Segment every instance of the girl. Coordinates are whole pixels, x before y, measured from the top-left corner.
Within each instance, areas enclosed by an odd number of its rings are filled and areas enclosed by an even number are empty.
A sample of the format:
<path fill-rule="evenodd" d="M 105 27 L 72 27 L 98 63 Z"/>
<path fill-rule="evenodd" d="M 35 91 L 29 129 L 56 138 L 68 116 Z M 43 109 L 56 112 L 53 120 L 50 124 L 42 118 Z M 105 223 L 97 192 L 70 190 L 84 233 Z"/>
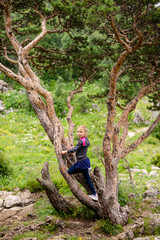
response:
<path fill-rule="evenodd" d="M 62 151 L 62 154 L 71 153 L 77 152 L 76 153 L 77 162 L 67 170 L 69 174 L 82 173 L 92 193 L 92 195 L 89 195 L 89 197 L 96 201 L 98 200 L 98 196 L 92 183 L 90 178 L 88 169 L 90 168 L 90 161 L 88 157 L 87 156 L 87 150 L 90 145 L 89 138 L 88 140 L 87 134 L 87 130 L 85 126 L 80 126 L 77 130 L 77 135 L 79 138 L 79 140 L 76 146 L 68 150 L 64 151 Z"/>

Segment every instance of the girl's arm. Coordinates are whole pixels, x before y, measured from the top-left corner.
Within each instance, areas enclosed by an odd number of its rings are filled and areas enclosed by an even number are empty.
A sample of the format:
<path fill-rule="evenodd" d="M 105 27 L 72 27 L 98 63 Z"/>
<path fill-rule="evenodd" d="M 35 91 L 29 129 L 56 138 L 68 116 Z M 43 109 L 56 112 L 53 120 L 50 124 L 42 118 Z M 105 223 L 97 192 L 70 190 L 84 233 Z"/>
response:
<path fill-rule="evenodd" d="M 83 145 L 82 140 L 79 140 L 76 146 L 68 150 L 63 151 L 61 152 L 62 154 L 71 153 L 77 152 L 77 150 L 81 148 Z"/>

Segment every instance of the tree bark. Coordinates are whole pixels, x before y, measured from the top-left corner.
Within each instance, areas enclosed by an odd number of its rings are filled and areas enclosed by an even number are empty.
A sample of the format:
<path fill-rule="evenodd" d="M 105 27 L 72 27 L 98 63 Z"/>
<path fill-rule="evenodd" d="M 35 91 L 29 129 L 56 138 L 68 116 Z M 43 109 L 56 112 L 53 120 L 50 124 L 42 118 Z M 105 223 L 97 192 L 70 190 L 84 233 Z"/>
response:
<path fill-rule="evenodd" d="M 56 210 L 59 212 L 63 212 L 66 213 L 70 211 L 73 206 L 63 198 L 51 180 L 49 173 L 49 163 L 45 162 L 43 168 L 41 172 L 42 176 L 42 179 L 37 178 L 37 180 L 40 184 L 40 185 L 44 187 L 46 194 L 50 202 L 55 209 Z"/>

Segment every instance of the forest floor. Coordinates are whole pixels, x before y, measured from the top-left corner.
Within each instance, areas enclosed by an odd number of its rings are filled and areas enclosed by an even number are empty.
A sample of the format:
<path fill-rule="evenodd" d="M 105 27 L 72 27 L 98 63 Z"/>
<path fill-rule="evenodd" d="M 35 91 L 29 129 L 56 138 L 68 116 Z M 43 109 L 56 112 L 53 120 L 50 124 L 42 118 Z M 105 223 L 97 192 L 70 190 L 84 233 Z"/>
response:
<path fill-rule="evenodd" d="M 98 220 L 88 220 L 69 217 L 59 217 L 52 215 L 48 215 L 42 220 L 38 214 L 34 204 L 41 198 L 45 198 L 48 202 L 48 206 L 50 204 L 44 192 L 40 193 L 32 194 L 33 202 L 26 206 L 22 207 L 19 206 L 4 210 L 0 212 L 0 219 L 2 220 L 0 223 L 0 239 L 5 240 L 92 240 L 102 240 L 106 239 L 110 240 L 127 239 L 118 235 L 116 236 L 109 235 L 102 233 L 98 227 Z M 155 197 L 151 196 L 151 197 L 136 204 L 136 199 L 132 200 L 128 204 L 130 212 L 129 214 L 130 222 L 126 227 L 125 225 L 124 231 L 128 231 L 131 225 L 135 224 L 138 219 L 148 219 L 152 216 L 153 218 L 153 208 L 155 201 Z M 71 197 L 67 200 L 74 202 L 74 204 L 78 204 L 77 200 L 73 197 Z M 160 218 L 160 213 L 156 213 L 156 217 Z M 151 237 L 147 239 L 160 239 Z M 134 238 L 127 238 L 130 239 L 136 239 Z M 158 206 L 157 210 L 160 208 Z"/>
<path fill-rule="evenodd" d="M 74 218 L 60 218 L 52 216 L 48 216 L 43 220 L 37 215 L 37 211 L 35 209 L 34 202 L 24 207 L 19 206 L 8 209 L 3 210 L 0 214 L 0 219 L 2 220 L 0 223 L 0 239 L 4 240 L 23 239 L 27 240 L 31 239 L 36 240 L 43 239 L 41 240 L 48 239 L 48 240 L 55 239 L 68 239 L 66 240 L 75 239 L 104 239 L 106 236 L 99 231 L 95 229 L 96 221 L 90 220 L 81 220 Z M 47 198 L 43 192 L 38 194 L 33 194 L 32 196 L 34 200 L 32 201 L 36 201 L 40 198 Z M 76 200 L 72 196 L 68 200 L 76 202 L 75 204 L 77 204 Z M 48 201 L 48 205 L 50 204 Z"/>

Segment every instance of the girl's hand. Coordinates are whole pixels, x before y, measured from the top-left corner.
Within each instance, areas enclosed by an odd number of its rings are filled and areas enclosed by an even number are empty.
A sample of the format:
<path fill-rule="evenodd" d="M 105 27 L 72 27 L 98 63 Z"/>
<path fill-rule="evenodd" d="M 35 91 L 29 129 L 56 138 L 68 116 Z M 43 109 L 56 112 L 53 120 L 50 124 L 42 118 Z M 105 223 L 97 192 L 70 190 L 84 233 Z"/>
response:
<path fill-rule="evenodd" d="M 67 153 L 67 151 L 62 151 L 61 153 L 62 155 Z"/>

